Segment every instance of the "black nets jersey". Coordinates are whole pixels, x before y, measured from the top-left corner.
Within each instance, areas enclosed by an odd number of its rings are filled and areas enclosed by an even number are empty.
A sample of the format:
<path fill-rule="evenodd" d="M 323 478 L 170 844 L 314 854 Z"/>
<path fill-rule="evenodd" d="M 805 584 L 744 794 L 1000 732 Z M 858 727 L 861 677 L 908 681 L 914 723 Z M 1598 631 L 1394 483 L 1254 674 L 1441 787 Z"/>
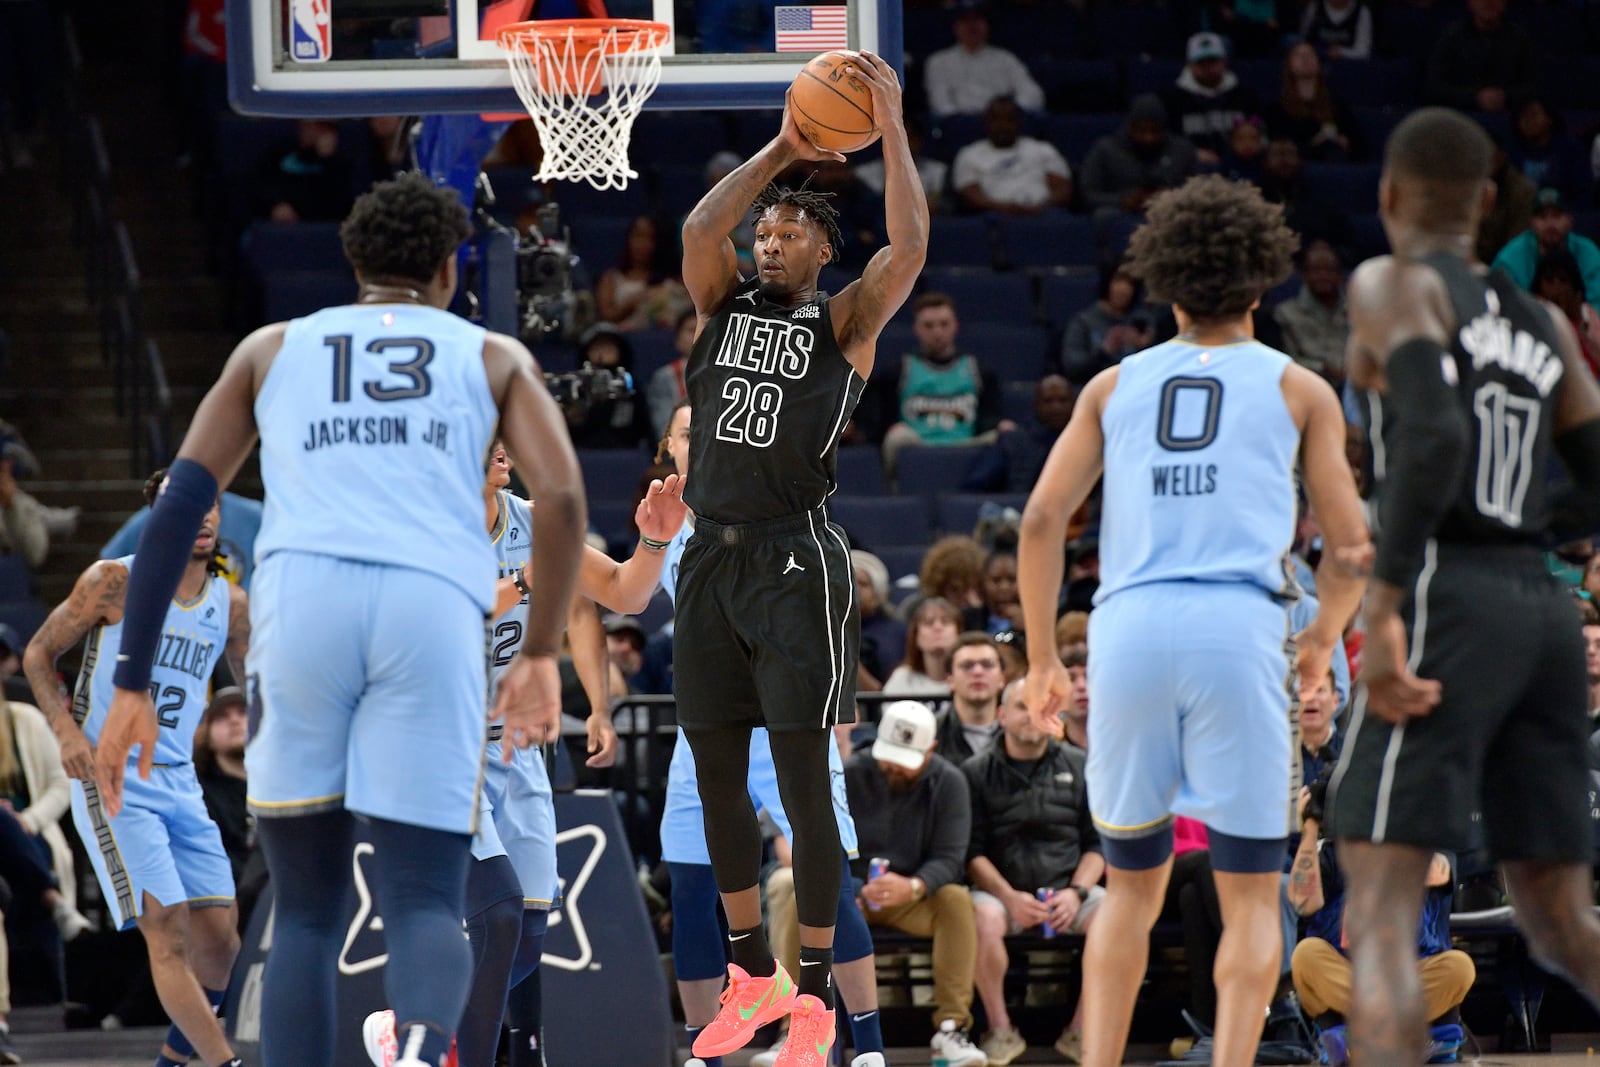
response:
<path fill-rule="evenodd" d="M 690 471 L 684 499 L 696 514 L 724 524 L 759 522 L 806 512 L 821 505 L 835 486 L 837 444 L 865 384 L 838 347 L 825 292 L 794 308 L 772 304 L 760 293 L 759 278 L 744 282 L 708 321 L 687 359 L 686 388 L 691 407 Z"/>
<path fill-rule="evenodd" d="M 1550 497 L 1547 478 L 1553 469 L 1552 427 L 1565 366 L 1553 323 L 1542 305 L 1501 270 L 1482 276 L 1459 257 L 1438 254 L 1425 260 L 1443 279 L 1455 312 L 1456 334 L 1443 365 L 1444 378 L 1453 385 L 1469 430 L 1467 459 L 1458 485 L 1438 489 L 1453 494 L 1454 501 L 1436 531 L 1437 540 L 1448 543 L 1542 543 L 1549 523 Z M 1384 439 L 1406 417 L 1390 401 L 1372 396 L 1369 413 L 1374 475 L 1381 485 L 1385 463 Z"/>

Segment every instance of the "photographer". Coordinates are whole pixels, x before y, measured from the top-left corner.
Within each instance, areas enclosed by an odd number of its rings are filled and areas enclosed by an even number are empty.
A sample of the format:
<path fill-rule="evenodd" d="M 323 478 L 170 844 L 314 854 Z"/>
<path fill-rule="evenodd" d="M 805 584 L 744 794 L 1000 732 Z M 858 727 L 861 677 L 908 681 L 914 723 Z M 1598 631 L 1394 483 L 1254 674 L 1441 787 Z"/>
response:
<path fill-rule="evenodd" d="M 609 323 L 598 323 L 585 332 L 580 341 L 580 371 L 572 377 L 575 385 L 567 392 L 554 393 L 566 416 L 574 447 L 590 449 L 615 448 L 635 448 L 652 440 L 646 404 L 634 394 L 631 382 L 632 348 L 623 332 Z"/>
<path fill-rule="evenodd" d="M 1306 936 L 1295 947 L 1291 963 L 1294 986 L 1304 1008 L 1320 1028 L 1325 1063 L 1335 1066 L 1349 1062 L 1344 1023 L 1351 999 L 1352 973 L 1344 924 L 1344 885 L 1333 842 L 1321 836 L 1328 774 L 1324 774 L 1300 793 L 1302 831 L 1289 882 L 1289 895 L 1298 913 L 1306 919 Z M 1468 954 L 1452 948 L 1449 927 L 1454 881 L 1454 863 L 1447 853 L 1435 853 L 1427 875 L 1425 900 L 1417 936 L 1420 978 L 1431 1030 L 1427 1062 L 1456 1062 L 1464 1036 L 1459 1010 L 1476 977 L 1475 965 Z"/>

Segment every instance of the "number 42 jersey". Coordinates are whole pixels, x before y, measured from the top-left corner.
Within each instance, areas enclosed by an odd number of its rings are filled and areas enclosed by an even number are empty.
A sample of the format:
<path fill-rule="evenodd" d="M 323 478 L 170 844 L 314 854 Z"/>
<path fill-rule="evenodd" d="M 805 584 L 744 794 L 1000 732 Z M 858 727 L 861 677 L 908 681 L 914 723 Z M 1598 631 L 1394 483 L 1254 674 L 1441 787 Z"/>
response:
<path fill-rule="evenodd" d="M 496 561 L 482 522 L 484 463 L 498 417 L 483 362 L 485 330 L 434 307 L 400 303 L 337 306 L 288 323 L 281 346 L 254 401 L 266 502 L 256 547 L 258 563 L 277 551 L 297 551 L 424 570 L 460 586 L 486 612 L 492 605 Z"/>

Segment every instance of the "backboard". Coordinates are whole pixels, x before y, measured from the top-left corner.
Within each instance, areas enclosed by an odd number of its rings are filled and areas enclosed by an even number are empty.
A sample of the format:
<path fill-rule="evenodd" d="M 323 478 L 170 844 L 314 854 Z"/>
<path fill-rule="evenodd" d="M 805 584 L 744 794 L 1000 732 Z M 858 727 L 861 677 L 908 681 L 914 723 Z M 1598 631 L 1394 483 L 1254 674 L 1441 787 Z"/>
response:
<path fill-rule="evenodd" d="M 899 71 L 903 65 L 901 0 L 693 0 L 448 0 L 227 0 L 230 99 L 237 112 L 256 115 L 303 116 L 522 112 L 504 56 L 493 39 L 498 27 L 529 18 L 609 17 L 648 19 L 669 24 L 674 37 L 663 53 L 661 84 L 644 106 L 659 110 L 778 107 L 800 67 L 815 54 L 837 48 L 877 51 Z"/>

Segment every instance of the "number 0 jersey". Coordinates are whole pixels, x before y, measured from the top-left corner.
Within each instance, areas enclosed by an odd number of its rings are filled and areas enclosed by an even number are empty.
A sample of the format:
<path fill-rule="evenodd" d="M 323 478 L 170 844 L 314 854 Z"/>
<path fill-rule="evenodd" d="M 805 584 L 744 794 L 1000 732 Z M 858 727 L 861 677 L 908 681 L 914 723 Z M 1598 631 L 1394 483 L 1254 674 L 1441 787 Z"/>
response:
<path fill-rule="evenodd" d="M 761 294 L 759 279 L 748 280 L 711 316 L 688 358 L 686 389 L 695 414 L 690 445 L 691 467 L 695 474 L 686 485 L 685 500 L 696 514 L 726 525 L 757 522 L 803 513 L 820 506 L 835 487 L 837 442 L 866 384 L 839 349 L 831 319 L 828 294 L 818 292 L 814 301 L 791 308 L 771 303 Z"/>
<path fill-rule="evenodd" d="M 194 736 L 208 701 L 211 673 L 224 650 L 230 622 L 230 585 L 224 577 L 208 577 L 202 598 L 187 607 L 175 599 L 169 604 L 151 676 L 151 690 L 160 728 L 154 759 L 158 764 L 176 766 L 192 761 Z M 113 672 L 116 650 L 121 646 L 122 622 L 95 628 L 88 637 L 73 698 L 72 713 L 91 743 L 96 743 L 114 693 Z M 116 560 L 131 571 L 133 555 Z"/>
<path fill-rule="evenodd" d="M 1282 395 L 1282 376 L 1290 361 L 1284 354 L 1250 339 L 1219 346 L 1198 346 L 1177 338 L 1132 355 L 1120 362 L 1117 381 L 1101 415 L 1104 438 L 1104 497 L 1097 604 L 1124 588 L 1148 583 L 1180 581 L 1252 583 L 1277 596 L 1295 599 L 1299 592 L 1288 563 L 1296 519 L 1295 465 L 1301 438 Z"/>
<path fill-rule="evenodd" d="M 1443 279 L 1456 315 L 1456 335 L 1440 370 L 1455 389 L 1469 428 L 1467 458 L 1459 485 L 1449 489 L 1454 501 L 1435 534 L 1444 543 L 1542 543 L 1550 517 L 1546 475 L 1553 467 L 1553 422 L 1565 365 L 1554 326 L 1544 308 L 1501 270 L 1482 276 L 1457 256 L 1437 255 L 1424 259 Z M 1368 394 L 1369 426 L 1375 477 L 1381 489 L 1387 460 L 1385 438 L 1391 438 L 1406 414 L 1377 394 Z"/>
<path fill-rule="evenodd" d="M 276 551 L 289 550 L 424 570 L 458 585 L 486 611 L 492 606 L 494 562 L 481 517 L 484 462 L 498 417 L 483 362 L 485 331 L 446 311 L 412 304 L 360 304 L 330 308 L 291 322 L 255 402 L 266 503 L 256 549 L 258 563 Z"/>

